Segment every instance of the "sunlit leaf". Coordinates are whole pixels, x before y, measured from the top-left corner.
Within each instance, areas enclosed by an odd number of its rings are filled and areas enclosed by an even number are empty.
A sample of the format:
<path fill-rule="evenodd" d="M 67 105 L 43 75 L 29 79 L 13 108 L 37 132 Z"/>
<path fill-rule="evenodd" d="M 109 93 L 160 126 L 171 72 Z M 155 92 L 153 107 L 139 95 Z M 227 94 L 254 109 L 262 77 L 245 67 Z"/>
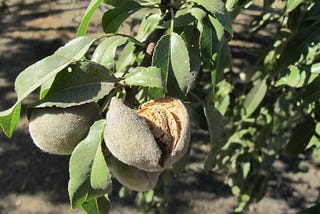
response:
<path fill-rule="evenodd" d="M 288 0 L 286 6 L 286 13 L 289 13 L 297 7 L 302 3 L 303 3 L 304 0 Z"/>
<path fill-rule="evenodd" d="M 232 35 L 233 31 L 232 28 L 232 24 L 231 19 L 225 5 L 222 0 L 213 0 L 215 1 L 209 0 L 188 0 L 198 4 L 205 8 L 205 9 L 218 19 L 224 27 L 228 33 Z"/>
<path fill-rule="evenodd" d="M 101 99 L 105 96 L 109 94 L 114 87 L 115 79 L 105 67 L 99 64 L 95 63 L 91 61 L 80 61 L 72 64 L 59 73 L 57 75 L 52 85 L 45 98 L 36 103 L 37 107 L 49 107 L 53 106 L 62 107 L 68 107 L 92 102 L 97 101 Z"/>
<path fill-rule="evenodd" d="M 163 72 L 163 76 L 167 79 L 168 88 L 168 94 L 178 96 L 184 95 L 193 83 L 194 79 L 194 74 L 190 70 L 190 60 L 188 50 L 181 36 L 175 33 L 171 33 L 163 36 L 158 42 L 155 48 L 153 58 L 152 65 L 156 67 L 161 68 Z"/>
<path fill-rule="evenodd" d="M 110 205 L 110 201 L 108 197 L 106 196 L 100 196 L 102 197 L 92 198 L 94 199 L 87 201 L 89 202 L 84 202 L 82 205 L 82 209 L 88 214 L 107 214 L 109 213 Z"/>
<path fill-rule="evenodd" d="M 127 76 L 126 74 L 125 80 L 126 84 L 131 85 L 147 87 L 149 87 L 164 88 L 165 84 L 165 80 L 163 76 L 162 77 L 162 72 L 160 68 L 154 67 L 135 67 Z"/>
<path fill-rule="evenodd" d="M 115 75 L 118 77 L 122 76 L 122 75 L 132 63 L 134 59 L 134 53 L 135 47 L 133 43 L 132 42 L 128 42 L 122 51 L 116 64 L 116 69 L 117 73 Z"/>
<path fill-rule="evenodd" d="M 267 89 L 266 80 L 258 80 L 253 87 L 249 92 L 247 95 L 243 105 L 245 112 L 245 116 L 250 116 L 257 108 L 260 104 L 264 97 L 267 91 Z"/>
<path fill-rule="evenodd" d="M 137 34 L 136 39 L 142 42 L 144 42 L 148 37 L 158 26 L 158 24 L 161 18 L 160 14 L 146 14 L 141 23 Z"/>
<path fill-rule="evenodd" d="M 277 81 L 275 86 L 278 87 L 283 85 L 287 85 L 289 86 L 298 88 L 303 86 L 304 83 L 306 78 L 306 72 L 304 71 L 300 71 L 299 68 L 295 67 L 296 66 L 291 66 L 290 69 L 290 73 L 286 76 L 283 77 Z"/>
<path fill-rule="evenodd" d="M 21 104 L 22 103 L 18 102 L 16 104 L 9 109 L 0 113 L 0 124 L 3 131 L 8 137 L 11 137 L 20 119 Z"/>
<path fill-rule="evenodd" d="M 30 66 L 20 73 L 16 79 L 15 84 L 15 90 L 17 94 L 18 98 L 16 102 L 13 107 L 6 111 L 0 113 L 0 124 L 4 132 L 7 136 L 11 136 L 19 120 L 20 110 L 19 106 L 21 101 L 44 83 L 52 79 L 55 75 L 66 67 L 71 63 L 82 58 L 96 38 L 85 36 L 84 37 L 80 37 L 70 41 L 64 46 L 58 49 L 54 54 L 43 59 Z M 8 123 L 8 118 L 10 118 L 10 123 Z"/>
<path fill-rule="evenodd" d="M 122 36 L 113 36 L 106 39 L 100 44 L 97 47 L 94 52 L 91 60 L 105 66 L 108 69 L 113 69 L 115 66 L 115 59 L 116 51 L 119 46 L 124 45 L 126 41 L 127 43 L 127 38 Z"/>
<path fill-rule="evenodd" d="M 102 153 L 101 146 L 103 135 L 103 131 L 105 126 L 106 120 L 99 120 L 92 125 L 89 132 L 87 137 L 79 143 L 73 152 L 70 159 L 69 168 L 70 178 L 68 186 L 68 189 L 71 205 L 74 208 L 81 207 L 83 203 L 87 202 L 91 203 L 90 201 L 98 197 L 103 196 L 111 191 L 111 176 L 107 167 L 104 157 Z"/>
<path fill-rule="evenodd" d="M 97 9 L 103 2 L 103 0 L 91 0 L 91 1 L 83 17 L 82 18 L 81 22 L 78 29 L 77 36 L 81 36 L 85 35 L 90 21 L 93 15 Z"/>

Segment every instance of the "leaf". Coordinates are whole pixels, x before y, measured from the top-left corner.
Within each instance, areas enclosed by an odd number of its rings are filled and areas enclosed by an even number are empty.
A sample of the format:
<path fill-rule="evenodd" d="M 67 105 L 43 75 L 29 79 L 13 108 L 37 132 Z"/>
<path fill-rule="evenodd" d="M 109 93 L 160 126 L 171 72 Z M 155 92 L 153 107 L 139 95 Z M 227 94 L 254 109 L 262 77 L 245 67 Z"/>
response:
<path fill-rule="evenodd" d="M 81 36 L 85 35 L 90 21 L 93 15 L 97 9 L 103 2 L 103 0 L 91 0 L 91 1 L 83 17 L 82 18 L 81 22 L 78 29 L 77 34 L 78 37 Z"/>
<path fill-rule="evenodd" d="M 181 158 L 182 159 L 180 159 L 172 165 L 172 169 L 174 173 L 176 176 L 180 174 L 185 168 L 189 161 L 190 156 L 191 144 L 190 144 L 187 151 Z"/>
<path fill-rule="evenodd" d="M 287 85 L 291 87 L 298 88 L 302 87 L 306 78 L 306 74 L 305 71 L 300 71 L 298 67 L 294 66 L 290 66 L 290 73 L 287 75 L 281 78 L 277 81 L 275 86 L 278 87 L 283 85 Z"/>
<path fill-rule="evenodd" d="M 9 137 L 11 137 L 14 131 L 14 130 L 18 123 L 20 119 L 21 104 L 22 103 L 18 102 L 16 104 L 9 109 L 0 113 L 0 123 L 1 127 L 6 135 Z"/>
<path fill-rule="evenodd" d="M 111 177 L 101 150 L 101 146 L 103 135 L 103 131 L 105 126 L 106 120 L 99 120 L 94 123 L 91 127 L 89 132 L 86 138 L 80 142 L 73 152 L 70 159 L 69 167 L 70 181 L 69 179 L 68 189 L 70 200 L 72 208 L 80 207 L 83 203 L 88 202 L 93 203 L 89 201 L 100 196 L 102 196 L 111 191 Z"/>
<path fill-rule="evenodd" d="M 165 83 L 167 84 L 168 75 L 170 67 L 170 35 L 167 34 L 167 35 L 162 36 L 157 43 L 154 49 L 152 61 L 152 66 L 154 66 L 162 69 L 163 74 L 162 75 L 165 79 Z"/>
<path fill-rule="evenodd" d="M 117 73 L 115 74 L 117 77 L 122 76 L 122 75 L 132 63 L 134 59 L 134 55 L 133 53 L 135 49 L 135 47 L 133 43 L 132 42 L 128 42 L 126 46 L 124 48 L 120 55 L 116 65 L 116 69 Z"/>
<path fill-rule="evenodd" d="M 129 85 L 141 86 L 145 87 L 149 87 L 164 88 L 165 85 L 164 78 L 162 75 L 161 69 L 156 67 L 135 67 L 125 78 L 125 83 Z"/>
<path fill-rule="evenodd" d="M 15 84 L 15 90 L 17 94 L 18 98 L 16 102 L 13 107 L 6 111 L 0 113 L 0 124 L 6 135 L 10 137 L 12 134 L 19 120 L 18 113 L 20 116 L 20 107 L 16 109 L 16 106 L 20 105 L 19 103 L 40 86 L 47 81 L 53 78 L 59 72 L 69 65 L 73 61 L 81 59 L 87 51 L 91 45 L 96 39 L 92 37 L 84 36 L 75 39 L 69 42 L 64 46 L 58 49 L 54 54 L 43 59 L 30 66 L 20 73 L 16 79 Z M 7 122 L 9 118 L 14 119 L 9 123 Z"/>
<path fill-rule="evenodd" d="M 173 73 L 181 91 L 185 94 L 186 93 L 188 88 L 192 83 L 190 83 L 190 79 L 192 82 L 192 77 L 190 71 L 190 61 L 187 48 L 186 45 L 180 35 L 179 35 L 175 33 L 171 33 L 170 38 L 170 48 L 171 64 Z"/>
<path fill-rule="evenodd" d="M 216 163 L 216 155 L 227 142 L 227 139 L 225 135 L 224 122 L 223 117 L 219 111 L 217 109 L 210 105 L 204 107 L 204 111 L 206 118 L 208 126 L 210 138 L 211 149 L 205 162 L 204 169 L 207 174 L 210 169 L 211 169 L 215 167 Z"/>
<path fill-rule="evenodd" d="M 232 22 L 228 12 L 222 0 L 213 0 L 215 1 L 209 0 L 188 0 L 196 3 L 203 7 L 215 17 L 216 17 L 229 34 L 232 35 L 233 32 L 232 27 Z"/>
<path fill-rule="evenodd" d="M 160 22 L 161 18 L 160 14 L 147 14 L 143 19 L 140 25 L 136 38 L 138 40 L 141 42 L 144 42 L 153 31 L 158 27 L 158 23 Z"/>
<path fill-rule="evenodd" d="M 285 149 L 286 154 L 290 157 L 294 157 L 303 152 L 311 139 L 315 131 L 316 124 L 311 116 L 306 116 L 308 117 L 293 130 L 293 133 Z"/>
<path fill-rule="evenodd" d="M 213 35 L 212 28 L 206 24 L 202 25 L 202 30 L 200 36 L 201 57 L 201 58 L 204 64 L 203 66 L 204 70 L 209 71 L 211 70 L 212 66 L 213 47 Z"/>
<path fill-rule="evenodd" d="M 80 61 L 70 65 L 69 67 L 65 68 L 62 72 L 58 73 L 52 85 L 45 98 L 36 103 L 36 107 L 48 107 L 55 106 L 64 108 L 83 104 L 92 102 L 97 101 L 101 99 L 105 96 L 109 94 L 114 88 L 114 83 L 115 79 L 105 67 L 99 64 L 89 61 Z"/>
<path fill-rule="evenodd" d="M 213 76 L 213 71 L 215 75 L 215 79 L 214 77 L 216 83 L 220 82 L 223 78 L 224 73 L 224 69 L 231 64 L 231 60 L 232 58 L 230 48 L 228 42 L 229 42 L 222 25 L 215 19 L 211 17 L 210 18 L 211 23 L 214 27 L 213 44 L 215 54 L 211 57 L 214 62 L 214 69 L 212 72 L 211 76 Z M 214 83 L 213 80 L 212 83 Z M 215 86 L 215 84 L 212 85 Z"/>
<path fill-rule="evenodd" d="M 128 3 L 133 0 L 105 0 L 103 1 L 107 4 L 109 4 L 115 7 L 119 7 Z"/>
<path fill-rule="evenodd" d="M 320 42 L 320 28 L 312 25 L 306 26 L 307 27 L 303 27 L 296 31 L 289 37 L 288 41 L 280 54 L 280 58 L 278 59 L 277 60 L 275 66 L 273 70 L 279 73 L 283 73 L 290 65 L 294 64 L 299 61 L 302 57 L 302 56 L 307 54 L 308 52 L 309 47 L 312 43 L 317 44 Z"/>
<path fill-rule="evenodd" d="M 244 102 L 243 106 L 245 111 L 245 116 L 247 117 L 251 115 L 257 108 L 263 99 L 267 91 L 266 79 L 262 80 L 259 80 L 255 82 L 255 84 L 251 90 L 250 90 L 245 99 Z"/>
<path fill-rule="evenodd" d="M 288 0 L 286 6 L 286 13 L 290 13 L 292 11 L 302 3 L 303 3 L 304 0 Z"/>
<path fill-rule="evenodd" d="M 194 74 L 190 70 L 190 60 L 188 50 L 181 36 L 175 33 L 171 33 L 161 37 L 155 47 L 153 56 L 152 65 L 162 69 L 163 75 L 167 81 L 168 94 L 178 96 L 184 96 L 189 88 L 193 85 L 194 78 Z"/>
<path fill-rule="evenodd" d="M 91 60 L 105 66 L 108 69 L 112 69 L 114 68 L 115 60 L 115 56 L 117 47 L 118 47 L 125 44 L 127 42 L 127 38 L 122 36 L 113 36 L 104 40 L 102 43 L 98 45 L 94 52 Z"/>
<path fill-rule="evenodd" d="M 317 102 L 320 98 L 320 76 L 319 76 L 313 80 L 310 84 L 306 86 L 304 92 L 302 93 L 302 97 L 304 101 L 304 102 L 308 103 Z"/>
<path fill-rule="evenodd" d="M 109 213 L 110 205 L 110 201 L 107 196 L 100 196 L 102 197 L 95 198 L 87 202 L 84 202 L 82 205 L 82 209 L 88 214 L 107 214 Z"/>
<path fill-rule="evenodd" d="M 103 14 L 102 21 L 103 29 L 105 33 L 115 33 L 123 22 L 130 16 L 141 8 L 141 6 L 135 1 L 129 1 L 129 2 L 113 9 L 110 9 Z"/>
<path fill-rule="evenodd" d="M 190 13 L 193 10 L 190 8 L 184 8 L 179 10 L 178 10 L 175 15 L 173 19 L 173 27 L 174 29 L 179 28 L 185 27 L 189 25 L 195 21 L 196 20 L 194 16 Z M 169 22 L 165 22 L 160 26 L 166 29 L 170 28 L 171 23 Z"/>

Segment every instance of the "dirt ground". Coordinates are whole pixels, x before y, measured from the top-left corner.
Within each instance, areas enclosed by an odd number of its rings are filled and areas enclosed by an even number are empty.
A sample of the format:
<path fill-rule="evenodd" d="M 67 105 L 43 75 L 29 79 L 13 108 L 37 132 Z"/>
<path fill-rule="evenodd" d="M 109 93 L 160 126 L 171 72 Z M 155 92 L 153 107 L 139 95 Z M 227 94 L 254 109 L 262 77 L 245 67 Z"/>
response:
<path fill-rule="evenodd" d="M 52 53 L 70 39 L 75 37 L 77 27 L 89 1 L 55 0 L 5 0 L 8 7 L 4 13 L 0 13 L 0 112 L 8 108 L 15 102 L 14 87 L 14 80 L 21 71 L 38 60 Z M 34 146 L 28 133 L 26 117 L 22 114 L 22 119 L 12 139 L 7 139 L 0 130 L 0 214 L 61 214 L 82 213 L 82 210 L 70 210 L 67 190 L 68 176 L 68 157 L 55 156 L 44 153 Z M 174 182 L 168 207 L 161 209 L 160 213 L 210 213 L 225 214 L 232 213 L 236 205 L 236 200 L 232 195 L 230 189 L 223 181 L 223 175 L 216 170 L 207 175 L 202 173 L 202 164 L 205 158 L 205 153 L 209 150 L 207 133 L 200 131 L 195 131 L 192 136 L 191 162 L 183 173 Z M 306 163 L 309 167 L 308 173 L 296 173 L 288 172 L 289 165 L 282 162 L 275 162 L 275 177 L 270 181 L 267 196 L 259 202 L 250 206 L 244 213 L 257 214 L 272 214 L 295 213 L 302 208 L 312 206 L 319 197 L 320 177 L 319 169 L 310 163 Z M 239 71 L 255 60 L 255 54 L 269 41 L 268 36 L 275 30 L 271 27 L 253 39 L 245 32 L 252 17 L 258 14 L 258 7 L 256 6 L 244 11 L 234 24 L 235 36 L 231 44 L 233 57 L 233 70 Z M 138 213 L 132 199 L 121 200 L 116 194 L 120 186 L 115 181 L 115 187 L 111 199 L 112 204 L 111 213 Z M 96 32 L 99 28 L 100 18 L 103 11 L 99 11 L 90 28 L 90 32 Z M 27 104 L 33 101 L 36 97 L 30 96 L 23 104 Z"/>

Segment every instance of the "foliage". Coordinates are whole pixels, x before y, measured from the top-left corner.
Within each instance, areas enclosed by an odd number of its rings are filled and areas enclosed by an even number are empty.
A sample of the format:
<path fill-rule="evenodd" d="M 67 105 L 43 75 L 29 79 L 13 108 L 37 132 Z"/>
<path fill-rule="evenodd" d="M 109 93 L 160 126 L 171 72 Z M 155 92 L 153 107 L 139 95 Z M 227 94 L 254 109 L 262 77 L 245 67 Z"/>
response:
<path fill-rule="evenodd" d="M 175 96 L 186 102 L 195 116 L 194 123 L 209 132 L 211 149 L 204 164 L 205 173 L 216 167 L 224 170 L 227 175 L 226 179 L 238 201 L 237 211 L 241 211 L 250 202 L 260 200 L 266 192 L 274 161 L 283 156 L 290 158 L 298 158 L 307 151 L 312 151 L 314 156 L 320 163 L 320 114 L 319 110 L 320 86 L 320 2 L 313 0 L 287 0 L 285 8 L 275 13 L 271 12 L 271 6 L 274 1 L 265 0 L 262 12 L 251 24 L 251 32 L 256 33 L 272 22 L 277 24 L 278 28 L 273 45 L 260 55 L 253 73 L 247 67 L 242 76 L 227 69 L 232 59 L 228 42 L 232 37 L 232 22 L 243 7 L 253 2 L 248 0 L 193 0 L 103 0 L 92 0 L 78 29 L 78 37 L 59 49 L 52 55 L 45 58 L 24 70 L 16 79 L 15 88 L 18 98 L 13 107 L 0 113 L 0 125 L 7 136 L 11 136 L 20 118 L 21 101 L 41 86 L 39 102 L 34 105 L 68 107 L 94 101 L 100 103 L 105 115 L 111 98 L 117 96 L 135 107 L 146 101 L 167 96 Z M 109 208 L 108 194 L 111 190 L 111 177 L 104 156 L 108 154 L 102 143 L 102 134 L 105 121 L 101 120 L 93 124 L 87 136 L 75 149 L 70 160 L 70 174 L 69 191 L 72 208 L 81 207 L 88 213 L 105 213 Z M 136 194 L 136 204 L 144 211 L 164 205 L 172 179 L 172 172 L 168 169 L 162 176 L 155 190 Z M 103 35 L 96 37 L 85 35 L 92 16 L 101 4 L 107 4 L 109 8 L 102 17 Z M 139 29 L 127 35 L 121 33 L 121 25 L 128 20 Z M 174 172 L 181 172 L 188 160 L 188 153 L 173 168 Z M 129 190 L 122 189 L 119 194 L 123 197 L 127 194 L 131 194 Z M 89 47 L 94 47 L 93 53 L 88 53 Z"/>

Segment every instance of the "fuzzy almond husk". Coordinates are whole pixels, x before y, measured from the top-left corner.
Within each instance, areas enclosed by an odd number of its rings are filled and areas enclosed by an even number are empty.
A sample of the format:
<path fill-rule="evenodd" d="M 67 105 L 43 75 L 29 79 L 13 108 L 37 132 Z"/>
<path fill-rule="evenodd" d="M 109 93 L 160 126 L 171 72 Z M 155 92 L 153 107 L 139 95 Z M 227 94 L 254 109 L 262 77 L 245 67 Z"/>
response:
<path fill-rule="evenodd" d="M 64 155 L 70 155 L 79 142 L 86 137 L 90 127 L 93 123 L 101 117 L 101 111 L 99 107 L 96 103 L 89 103 L 83 105 L 64 108 L 53 107 L 37 108 L 32 111 L 29 122 L 29 131 L 34 143 L 42 150 L 51 154 Z"/>
<path fill-rule="evenodd" d="M 161 171 L 165 169 L 181 158 L 186 151 L 189 145 L 190 135 L 190 124 L 188 112 L 182 102 L 175 98 L 168 97 L 143 104 L 137 111 L 131 109 L 115 98 L 112 98 L 109 109 L 106 116 L 107 123 L 104 134 L 104 139 L 107 147 L 114 157 L 126 164 L 147 171 Z"/>
<path fill-rule="evenodd" d="M 107 163 L 112 175 L 124 186 L 128 187 L 129 189 L 142 192 L 144 191 L 148 191 L 154 188 L 158 180 L 160 173 L 161 172 L 150 172 L 138 169 L 138 168 L 124 164 L 111 155 L 110 154 L 107 158 Z"/>

